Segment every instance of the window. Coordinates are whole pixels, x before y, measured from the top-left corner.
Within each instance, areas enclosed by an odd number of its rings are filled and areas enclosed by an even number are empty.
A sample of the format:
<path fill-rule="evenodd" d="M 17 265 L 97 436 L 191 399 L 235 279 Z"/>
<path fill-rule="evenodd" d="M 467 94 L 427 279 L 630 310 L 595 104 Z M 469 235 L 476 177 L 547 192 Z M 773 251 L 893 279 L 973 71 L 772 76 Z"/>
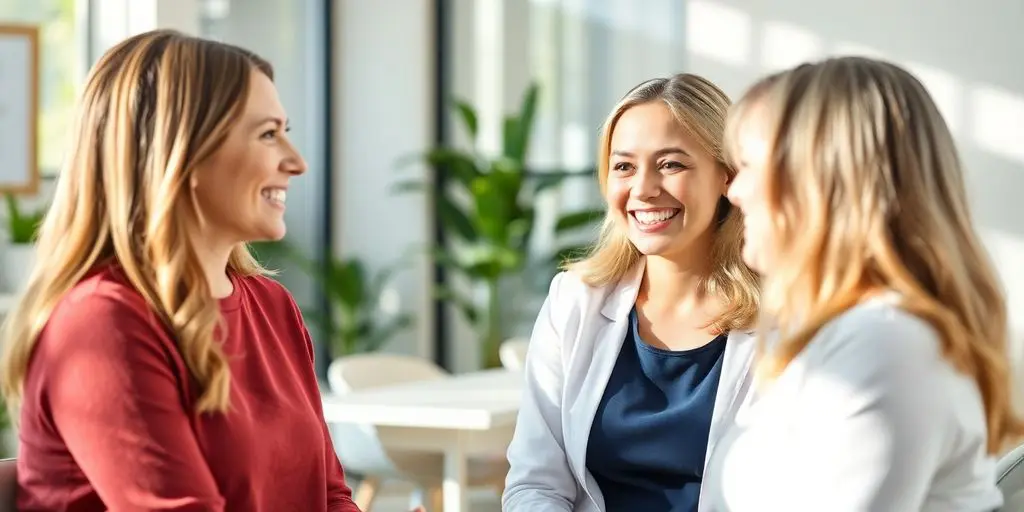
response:
<path fill-rule="evenodd" d="M 69 128 L 73 120 L 77 89 L 85 73 L 87 54 L 84 50 L 85 23 L 81 14 L 84 0 L 0 0 L 0 24 L 25 24 L 39 26 L 40 56 L 40 117 L 38 127 L 38 163 L 43 177 L 55 175 L 63 160 Z"/>

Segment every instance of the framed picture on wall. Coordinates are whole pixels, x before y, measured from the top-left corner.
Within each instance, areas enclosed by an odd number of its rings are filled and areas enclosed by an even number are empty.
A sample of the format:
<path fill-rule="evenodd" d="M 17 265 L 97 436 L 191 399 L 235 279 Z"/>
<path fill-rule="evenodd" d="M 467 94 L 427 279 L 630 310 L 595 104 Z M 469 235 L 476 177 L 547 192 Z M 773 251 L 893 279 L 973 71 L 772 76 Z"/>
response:
<path fill-rule="evenodd" d="M 38 165 L 39 67 L 39 32 L 37 27 L 25 25 L 0 25 L 0 114 L 0 193 L 34 194 L 38 191 L 40 176 Z"/>

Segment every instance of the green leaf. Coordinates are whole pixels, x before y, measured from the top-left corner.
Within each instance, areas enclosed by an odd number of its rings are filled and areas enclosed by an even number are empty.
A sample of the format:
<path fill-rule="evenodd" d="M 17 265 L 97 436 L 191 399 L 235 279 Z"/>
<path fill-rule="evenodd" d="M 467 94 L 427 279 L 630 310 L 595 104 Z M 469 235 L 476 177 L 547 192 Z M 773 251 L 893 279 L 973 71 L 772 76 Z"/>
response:
<path fill-rule="evenodd" d="M 304 269 L 304 267 L 308 262 L 304 255 L 296 248 L 284 240 L 278 241 L 267 241 L 251 242 L 247 244 L 251 253 L 261 265 L 267 268 L 278 268 L 287 263 L 291 263 Z"/>
<path fill-rule="evenodd" d="M 449 288 L 441 285 L 435 287 L 434 294 L 436 299 L 448 302 L 457 307 L 471 324 L 477 324 L 479 318 L 479 314 L 476 307 L 473 302 L 463 297 Z"/>
<path fill-rule="evenodd" d="M 596 179 L 596 169 L 579 171 L 553 171 L 538 173 L 532 173 L 527 176 L 534 183 L 533 192 L 536 195 L 546 190 L 557 186 L 567 179 L 574 178 L 585 178 Z"/>
<path fill-rule="evenodd" d="M 307 325 L 314 325 L 328 340 L 333 339 L 336 335 L 338 328 L 331 314 L 325 314 L 323 311 L 309 307 L 301 309 L 302 314 L 304 321 Z"/>
<path fill-rule="evenodd" d="M 472 141 L 475 141 L 478 135 L 478 121 L 477 114 L 474 108 L 466 102 L 462 100 L 453 100 L 454 106 L 466 129 Z"/>
<path fill-rule="evenodd" d="M 24 212 L 19 208 L 18 201 L 14 194 L 6 192 L 5 197 L 6 201 L 8 229 L 11 243 L 16 244 L 30 244 L 34 242 L 37 237 L 39 227 L 41 226 L 45 213 L 45 209 L 41 209 L 28 212 Z"/>
<path fill-rule="evenodd" d="M 473 180 L 481 174 L 474 156 L 468 153 L 448 148 L 436 148 L 429 151 L 426 156 L 427 163 L 439 168 L 456 181 L 464 185 L 468 185 Z"/>
<path fill-rule="evenodd" d="M 534 193 L 536 195 L 548 189 L 553 188 L 561 184 L 564 180 L 564 176 L 556 174 L 547 175 L 546 173 L 535 180 Z"/>
<path fill-rule="evenodd" d="M 327 281 L 326 292 L 337 299 L 340 305 L 351 311 L 356 309 L 366 300 L 365 289 L 365 272 L 361 262 L 355 259 L 345 261 L 334 261 L 328 262 L 326 272 Z"/>
<path fill-rule="evenodd" d="M 500 243 L 507 240 L 507 226 L 510 219 L 510 208 L 508 203 L 515 198 L 510 198 L 501 191 L 501 181 L 494 172 L 474 180 L 471 186 L 471 191 L 476 208 L 474 221 L 482 236 L 495 243 Z"/>
<path fill-rule="evenodd" d="M 529 209 L 522 212 L 520 217 L 510 221 L 507 229 L 508 233 L 508 247 L 526 252 L 530 236 L 534 222 L 534 209 Z"/>
<path fill-rule="evenodd" d="M 464 249 L 460 268 L 469 276 L 477 280 L 484 280 L 491 281 L 499 279 L 503 274 L 513 272 L 523 267 L 526 260 L 526 253 L 524 249 L 492 244 L 478 244 Z"/>
<path fill-rule="evenodd" d="M 438 216 L 441 223 L 448 229 L 457 234 L 466 241 L 472 241 L 477 239 L 478 235 L 477 230 L 474 223 L 464 211 L 443 193 L 438 193 L 436 199 L 436 204 Z"/>
<path fill-rule="evenodd" d="M 590 226 L 601 220 L 605 215 L 605 209 L 594 209 L 574 212 L 561 216 L 558 220 L 555 227 L 556 233 L 562 233 L 584 227 Z"/>
<path fill-rule="evenodd" d="M 503 126 L 503 155 L 516 161 L 524 162 L 528 151 L 528 146 L 537 104 L 539 90 L 539 86 L 534 83 L 529 86 L 523 97 L 518 115 L 505 118 Z"/>
<path fill-rule="evenodd" d="M 560 266 L 567 261 L 583 257 L 587 254 L 591 247 L 588 245 L 575 245 L 561 248 L 554 253 L 551 258 L 552 263 L 556 266 Z"/>

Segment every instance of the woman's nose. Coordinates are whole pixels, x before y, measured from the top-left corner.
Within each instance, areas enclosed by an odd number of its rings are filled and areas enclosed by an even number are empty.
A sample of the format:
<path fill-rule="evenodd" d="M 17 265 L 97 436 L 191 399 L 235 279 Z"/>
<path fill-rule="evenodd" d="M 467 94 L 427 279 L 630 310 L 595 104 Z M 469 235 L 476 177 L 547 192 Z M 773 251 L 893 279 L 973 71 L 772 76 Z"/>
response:
<path fill-rule="evenodd" d="M 660 174 L 656 172 L 652 172 L 645 169 L 640 169 L 634 177 L 632 192 L 635 198 L 640 199 L 646 199 L 654 197 L 660 194 L 661 187 L 660 184 Z"/>

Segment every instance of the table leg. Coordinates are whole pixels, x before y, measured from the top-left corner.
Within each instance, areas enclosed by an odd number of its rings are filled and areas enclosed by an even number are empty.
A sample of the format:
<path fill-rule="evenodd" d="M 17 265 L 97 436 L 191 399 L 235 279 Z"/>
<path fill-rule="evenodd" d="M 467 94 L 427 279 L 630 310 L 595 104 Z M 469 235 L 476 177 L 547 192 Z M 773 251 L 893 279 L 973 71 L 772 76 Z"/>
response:
<path fill-rule="evenodd" d="M 447 448 L 444 459 L 444 471 L 443 492 L 444 512 L 469 512 L 467 481 L 467 460 L 463 433 L 456 433 L 454 443 Z"/>

